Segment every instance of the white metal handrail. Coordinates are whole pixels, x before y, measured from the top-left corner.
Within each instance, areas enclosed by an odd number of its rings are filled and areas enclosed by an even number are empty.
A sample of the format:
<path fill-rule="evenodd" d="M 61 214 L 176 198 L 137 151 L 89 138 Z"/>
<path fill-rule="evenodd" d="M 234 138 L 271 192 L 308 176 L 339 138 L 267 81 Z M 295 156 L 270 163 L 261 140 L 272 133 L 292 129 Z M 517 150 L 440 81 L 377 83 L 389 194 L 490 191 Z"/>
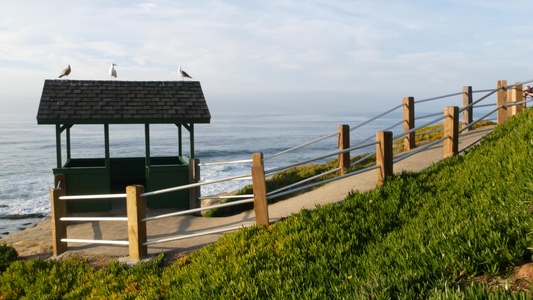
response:
<path fill-rule="evenodd" d="M 151 217 L 143 218 L 141 221 L 145 222 L 164 218 L 170 217 L 190 214 L 203 211 L 208 210 L 224 207 L 226 207 L 243 204 L 248 203 L 250 203 L 254 201 L 254 198 L 253 198 L 242 200 L 230 202 L 220 204 L 192 209 L 177 212 L 160 215 Z"/>
<path fill-rule="evenodd" d="M 303 183 L 311 181 L 326 175 L 336 172 L 340 170 L 340 168 L 336 168 L 331 170 L 330 170 L 323 173 L 312 176 L 297 182 L 267 193 L 267 196 L 272 195 L 279 192 L 283 191 L 302 184 Z"/>
<path fill-rule="evenodd" d="M 181 236 L 179 236 L 163 239 L 152 241 L 146 242 L 142 244 L 145 245 L 149 245 L 167 242 L 184 239 L 201 236 L 206 235 L 215 234 L 230 231 L 237 230 L 239 229 L 253 226 L 255 224 L 248 224 L 246 225 L 242 224 L 244 225 L 233 227 L 210 231 L 193 234 Z"/>
<path fill-rule="evenodd" d="M 358 125 L 351 128 L 350 127 L 350 131 L 352 131 L 359 128 L 384 116 L 394 111 L 399 108 L 403 107 L 404 104 L 401 104 L 379 115 L 364 122 Z"/>
<path fill-rule="evenodd" d="M 508 106 L 513 106 L 523 104 L 530 102 L 532 102 L 533 100 L 532 98 L 531 100 L 527 100 L 516 102 L 508 102 Z"/>
<path fill-rule="evenodd" d="M 201 186 L 209 184 L 212 184 L 227 181 L 249 177 L 252 175 L 250 174 L 245 174 L 247 175 L 242 175 L 226 178 L 215 180 L 207 181 L 199 183 L 195 183 L 181 186 L 164 189 L 159 190 L 150 192 L 147 192 L 140 195 L 142 197 L 146 197 L 165 193 L 182 190 Z"/>
<path fill-rule="evenodd" d="M 420 129 L 435 123 L 447 117 L 443 115 L 424 124 L 420 126 L 416 127 L 404 132 L 401 134 L 395 137 L 393 137 L 393 140 L 395 140 L 406 135 L 410 133 L 415 132 Z"/>
<path fill-rule="evenodd" d="M 460 130 L 459 129 L 459 133 L 461 133 L 466 130 L 468 129 L 472 129 L 473 126 L 492 114 L 501 108 L 505 106 L 501 105 L 483 116 L 474 121 L 466 126 Z"/>
<path fill-rule="evenodd" d="M 224 199 L 241 198 L 247 198 L 252 197 L 254 196 L 249 194 L 247 195 L 235 195 L 219 196 L 215 195 L 199 197 L 200 200 L 213 199 Z"/>
<path fill-rule="evenodd" d="M 62 200 L 78 200 L 97 199 L 101 199 L 120 198 L 126 198 L 128 194 L 124 193 L 122 194 L 106 194 L 92 195 L 88 195 L 60 196 L 59 199 Z"/>
<path fill-rule="evenodd" d="M 376 144 L 379 142 L 375 142 L 367 144 L 364 145 L 351 147 L 346 149 L 336 151 L 320 156 L 306 160 L 286 166 L 282 167 L 280 167 L 265 171 L 265 174 L 277 173 L 278 172 L 309 163 L 318 160 L 343 153 L 351 151 L 368 147 Z"/>
<path fill-rule="evenodd" d="M 395 127 L 396 127 L 404 123 L 404 120 L 402 120 L 384 129 L 384 131 L 388 131 Z M 375 139 L 375 135 L 372 135 L 367 138 L 361 141 L 353 147 L 356 147 L 372 139 Z"/>
<path fill-rule="evenodd" d="M 495 89 L 485 89 L 483 90 L 473 90 L 472 93 L 479 93 L 490 92 L 494 90 Z"/>
<path fill-rule="evenodd" d="M 490 104 L 477 105 L 473 107 L 475 108 L 479 108 L 488 107 L 495 106 L 498 104 L 496 103 L 488 103 Z M 464 110 L 460 110 L 461 113 Z"/>
<path fill-rule="evenodd" d="M 216 165 L 233 164 L 246 163 L 253 162 L 253 160 L 249 159 L 245 160 L 241 160 L 231 161 L 220 162 L 204 163 L 200 163 L 197 165 L 202 166 L 211 166 Z"/>
<path fill-rule="evenodd" d="M 490 96 L 495 93 L 499 90 L 503 88 L 502 87 L 492 90 L 487 90 L 490 91 L 489 93 L 475 101 L 474 101 L 468 105 L 460 109 L 459 112 L 461 112 L 468 109 L 472 107 L 478 103 L 484 100 Z"/>
<path fill-rule="evenodd" d="M 484 138 L 482 137 L 481 137 L 477 139 L 473 142 L 469 144 L 462 149 L 458 151 L 458 155 L 459 154 L 465 151 L 469 148 L 476 144 Z"/>
<path fill-rule="evenodd" d="M 62 242 L 73 243 L 84 243 L 103 244 L 123 245 L 129 245 L 129 241 L 111 240 L 100 240 L 80 239 L 72 239 L 64 238 L 66 239 L 61 239 Z"/>
<path fill-rule="evenodd" d="M 427 144 L 422 147 L 418 148 L 417 149 L 413 151 L 398 157 L 395 159 L 393 159 L 393 164 L 398 162 L 424 150 L 442 141 L 448 138 L 449 137 L 443 137 L 439 139 Z"/>
<path fill-rule="evenodd" d="M 298 191 L 306 189 L 320 185 L 328 183 L 333 181 L 342 179 L 351 176 L 368 171 L 378 168 L 380 167 L 376 165 L 374 165 L 356 171 L 339 176 L 314 183 L 297 188 L 291 190 L 268 196 L 267 195 L 267 199 L 271 199 L 283 196 Z"/>
<path fill-rule="evenodd" d="M 432 101 L 435 100 L 446 98 L 459 95 L 461 95 L 465 92 L 456 92 L 451 94 L 440 96 L 424 99 L 416 101 L 414 101 L 415 104 Z"/>
<path fill-rule="evenodd" d="M 421 116 L 414 119 L 417 120 L 418 120 L 431 117 L 437 116 L 442 114 L 440 111 L 439 113 L 435 113 L 423 116 Z"/>
<path fill-rule="evenodd" d="M 129 219 L 126 217 L 61 217 L 60 220 L 63 221 L 126 221 Z"/>
<path fill-rule="evenodd" d="M 282 151 L 271 156 L 263 159 L 263 161 L 265 161 L 289 152 L 302 148 L 321 141 L 338 135 L 339 134 L 337 131 L 336 133 L 317 139 L 301 145 L 299 146 L 294 147 L 287 150 Z"/>
<path fill-rule="evenodd" d="M 419 136 L 432 133 L 435 132 L 442 131 L 445 129 L 443 128 L 438 128 L 436 129 L 424 132 L 416 133 L 415 136 Z"/>
<path fill-rule="evenodd" d="M 361 158 L 350 165 L 350 167 L 351 167 L 363 161 L 376 154 L 376 152 L 374 151 L 367 154 L 367 155 Z"/>

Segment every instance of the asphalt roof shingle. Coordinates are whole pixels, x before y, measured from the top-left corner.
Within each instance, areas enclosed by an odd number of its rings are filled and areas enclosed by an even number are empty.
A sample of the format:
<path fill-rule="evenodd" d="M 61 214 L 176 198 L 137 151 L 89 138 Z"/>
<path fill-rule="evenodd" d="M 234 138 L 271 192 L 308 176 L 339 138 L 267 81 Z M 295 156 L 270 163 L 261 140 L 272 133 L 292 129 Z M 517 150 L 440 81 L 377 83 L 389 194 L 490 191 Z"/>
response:
<path fill-rule="evenodd" d="M 84 80 L 45 80 L 37 116 L 38 124 L 88 124 L 119 123 L 123 124 L 136 123 L 209 123 L 211 116 L 199 81 L 106 81 Z"/>

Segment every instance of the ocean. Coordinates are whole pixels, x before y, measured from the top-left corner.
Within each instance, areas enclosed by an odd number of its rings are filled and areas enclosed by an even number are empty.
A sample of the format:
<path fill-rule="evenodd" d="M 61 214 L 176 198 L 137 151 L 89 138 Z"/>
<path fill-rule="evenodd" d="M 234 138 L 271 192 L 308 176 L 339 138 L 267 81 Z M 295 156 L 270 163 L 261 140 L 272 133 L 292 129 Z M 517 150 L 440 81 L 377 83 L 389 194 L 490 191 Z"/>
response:
<path fill-rule="evenodd" d="M 37 125 L 36 115 L 3 115 L 0 119 L 0 135 L 2 139 L 0 150 L 2 165 L 0 172 L 0 238 L 25 228 L 50 215 L 49 189 L 53 187 L 54 180 L 52 170 L 56 165 L 55 125 Z M 210 124 L 195 124 L 194 147 L 195 156 L 203 163 L 243 160 L 251 160 L 253 152 L 263 152 L 265 158 L 280 152 L 337 132 L 337 126 L 343 123 L 353 127 L 375 116 L 354 113 L 332 114 L 322 113 L 299 115 L 278 113 L 252 114 L 227 113 L 218 115 L 213 114 Z M 144 125 L 110 125 L 110 157 L 144 157 Z M 103 125 L 75 125 L 71 131 L 72 158 L 104 157 L 104 148 Z M 332 137 L 299 150 L 265 161 L 266 170 L 288 165 L 337 150 L 337 137 Z M 176 125 L 150 125 L 151 156 L 177 155 L 177 138 L 178 133 Z M 251 163 L 204 166 L 201 169 L 202 181 L 249 174 Z M 401 112 L 396 112 L 379 119 L 351 132 L 351 145 L 368 137 L 375 137 L 376 132 L 384 129 L 401 120 Z M 250 181 L 234 181 L 202 186 L 202 196 L 234 191 L 252 182 Z M 184 156 L 189 157 L 188 132 L 184 129 L 183 150 Z M 351 154 L 367 152 L 372 149 L 365 149 Z M 392 131 L 399 132 L 403 129 L 399 126 Z M 63 164 L 66 159 L 63 146 Z M 61 136 L 64 144 L 65 135 Z"/>

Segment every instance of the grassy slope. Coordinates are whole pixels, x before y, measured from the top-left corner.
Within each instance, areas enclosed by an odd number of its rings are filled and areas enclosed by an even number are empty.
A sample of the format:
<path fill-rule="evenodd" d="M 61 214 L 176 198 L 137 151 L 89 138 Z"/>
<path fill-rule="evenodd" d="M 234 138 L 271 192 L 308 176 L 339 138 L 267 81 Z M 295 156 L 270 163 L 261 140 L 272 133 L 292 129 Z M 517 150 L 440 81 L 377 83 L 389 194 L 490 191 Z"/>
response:
<path fill-rule="evenodd" d="M 100 271 L 87 270 L 83 263 L 34 263 L 15 262 L 0 278 L 0 291 L 6 298 L 24 295 L 55 295 L 52 291 L 69 299 L 91 296 L 110 298 L 142 296 L 148 298 L 297 298 L 435 298 L 488 295 L 483 286 L 465 287 L 478 275 L 505 275 L 512 266 L 522 263 L 530 258 L 532 214 L 530 210 L 533 197 L 533 111 L 529 111 L 496 128 L 495 132 L 486 138 L 483 145 L 461 157 L 454 157 L 419 173 L 404 173 L 388 180 L 384 186 L 363 194 L 355 193 L 339 204 L 322 206 L 312 211 L 306 210 L 266 228 L 249 228 L 221 237 L 216 244 L 206 247 L 166 269 L 157 268 L 158 259 L 150 264 L 129 268 L 114 264 Z M 55 290 L 45 282 L 68 282 Z M 502 290 L 491 294 L 508 297 L 513 292 Z M 41 272 L 42 277 L 32 275 Z"/>

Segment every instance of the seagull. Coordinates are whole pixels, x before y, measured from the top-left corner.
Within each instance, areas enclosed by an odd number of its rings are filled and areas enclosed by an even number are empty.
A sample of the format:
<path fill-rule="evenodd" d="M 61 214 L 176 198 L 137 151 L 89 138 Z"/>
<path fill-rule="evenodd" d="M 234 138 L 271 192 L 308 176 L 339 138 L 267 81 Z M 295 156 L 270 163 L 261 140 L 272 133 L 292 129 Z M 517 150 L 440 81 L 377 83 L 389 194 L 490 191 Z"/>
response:
<path fill-rule="evenodd" d="M 114 66 L 118 66 L 114 63 L 113 62 L 109 71 L 109 75 L 113 78 L 116 78 L 117 77 L 117 73 L 115 69 L 114 70 Z"/>
<path fill-rule="evenodd" d="M 68 77 L 69 73 L 70 75 L 71 69 L 69 64 L 68 67 L 63 70 L 60 75 L 59 78 L 63 78 L 61 77 L 66 76 Z"/>
<path fill-rule="evenodd" d="M 185 78 L 192 78 L 192 77 L 188 75 L 185 71 L 181 70 L 181 65 L 178 69 L 179 74 L 182 78 L 182 82 L 184 79 Z"/>

